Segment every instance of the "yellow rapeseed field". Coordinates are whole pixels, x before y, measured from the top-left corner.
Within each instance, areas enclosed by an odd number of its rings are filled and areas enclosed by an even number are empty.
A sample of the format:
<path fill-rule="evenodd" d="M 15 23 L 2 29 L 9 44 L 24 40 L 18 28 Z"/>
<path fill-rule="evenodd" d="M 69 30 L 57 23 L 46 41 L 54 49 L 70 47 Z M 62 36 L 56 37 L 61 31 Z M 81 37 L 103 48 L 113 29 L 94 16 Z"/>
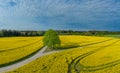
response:
<path fill-rule="evenodd" d="M 48 55 L 42 57 L 37 59 L 34 61 L 28 64 L 13 71 L 7 73 L 120 73 L 120 51 L 119 47 L 120 49 L 119 43 L 120 45 L 120 40 L 117 38 L 112 38 L 100 37 L 82 36 L 60 36 L 60 37 L 62 41 L 62 46 L 68 45 L 71 44 L 76 44 L 80 46 L 74 48 L 62 51 L 61 52 Z"/>
<path fill-rule="evenodd" d="M 0 65 L 1 67 L 5 65 L 3 64 L 8 64 L 15 61 L 20 59 L 36 51 L 41 48 L 42 48 L 43 45 L 42 40 L 43 37 L 12 37 L 10 38 L 0 38 Z"/>
<path fill-rule="evenodd" d="M 82 46 L 93 43 L 99 42 L 103 40 L 110 39 L 110 38 L 103 37 L 99 37 L 87 36 L 81 36 L 77 35 L 79 36 L 73 35 L 69 35 L 65 36 L 60 36 L 62 44 L 62 46 L 65 45 L 73 45 L 71 46 L 75 45 L 78 46 L 76 45 L 81 46 Z"/>

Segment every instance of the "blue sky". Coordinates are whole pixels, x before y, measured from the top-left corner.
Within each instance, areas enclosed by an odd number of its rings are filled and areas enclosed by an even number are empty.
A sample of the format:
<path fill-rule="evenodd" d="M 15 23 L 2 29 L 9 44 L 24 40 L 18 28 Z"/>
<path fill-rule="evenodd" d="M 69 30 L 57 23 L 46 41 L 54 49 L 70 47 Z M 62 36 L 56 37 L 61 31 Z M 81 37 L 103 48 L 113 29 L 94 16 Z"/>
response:
<path fill-rule="evenodd" d="M 120 0 L 0 0 L 0 29 L 6 29 L 25 30 L 43 30 L 52 29 L 56 29 L 60 30 L 61 29 L 65 29 L 70 30 L 68 29 L 77 30 L 105 30 L 116 31 L 120 31 Z"/>

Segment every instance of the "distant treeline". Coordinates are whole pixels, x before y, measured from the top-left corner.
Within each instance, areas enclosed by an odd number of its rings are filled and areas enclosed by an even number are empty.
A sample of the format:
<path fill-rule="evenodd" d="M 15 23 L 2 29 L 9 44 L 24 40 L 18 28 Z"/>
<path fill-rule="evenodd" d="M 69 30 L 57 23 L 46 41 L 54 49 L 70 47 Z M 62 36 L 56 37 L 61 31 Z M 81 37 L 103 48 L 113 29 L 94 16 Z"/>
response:
<path fill-rule="evenodd" d="M 22 31 L 10 30 L 1 30 L 0 33 L 0 37 L 5 37 L 18 36 L 40 36 L 44 35 L 44 31 Z"/>
<path fill-rule="evenodd" d="M 80 31 L 66 30 L 55 30 L 57 31 L 59 35 L 80 35 L 93 36 L 98 36 L 111 35 L 119 35 L 120 33 L 120 32 L 110 31 L 95 31 L 97 30 L 89 31 Z M 5 37 L 18 36 L 43 36 L 45 32 L 46 31 L 24 31 L 10 30 L 0 30 L 0 37 Z"/>
<path fill-rule="evenodd" d="M 56 32 L 60 33 L 58 34 L 65 35 L 80 35 L 93 36 L 98 36 L 111 35 L 120 35 L 120 31 L 99 31 L 95 30 L 87 31 L 79 31 L 67 30 L 69 31 L 64 30 L 60 30 Z"/>

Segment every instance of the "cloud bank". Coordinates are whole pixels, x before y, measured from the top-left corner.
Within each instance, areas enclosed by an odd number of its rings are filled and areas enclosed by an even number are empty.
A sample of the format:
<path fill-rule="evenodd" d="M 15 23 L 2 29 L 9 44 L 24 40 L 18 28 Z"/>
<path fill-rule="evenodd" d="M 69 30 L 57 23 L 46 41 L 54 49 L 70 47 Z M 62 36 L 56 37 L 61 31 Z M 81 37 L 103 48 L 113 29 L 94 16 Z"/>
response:
<path fill-rule="evenodd" d="M 83 30 L 107 30 L 120 31 L 120 0 L 0 0 L 0 29 L 8 29 L 31 30 L 44 30 L 52 28 L 55 29 L 64 29 Z"/>

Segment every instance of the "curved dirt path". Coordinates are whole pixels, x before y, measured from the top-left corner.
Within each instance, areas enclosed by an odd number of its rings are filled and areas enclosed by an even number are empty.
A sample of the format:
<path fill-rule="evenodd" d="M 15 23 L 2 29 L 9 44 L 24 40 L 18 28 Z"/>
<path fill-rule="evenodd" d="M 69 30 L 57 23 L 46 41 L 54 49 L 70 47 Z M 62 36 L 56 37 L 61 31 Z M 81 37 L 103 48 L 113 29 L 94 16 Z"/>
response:
<path fill-rule="evenodd" d="M 34 60 L 45 55 L 46 55 L 57 52 L 60 50 L 56 51 L 46 52 L 43 51 L 45 51 L 47 47 L 43 47 L 41 50 L 34 55 L 29 58 L 26 59 L 17 63 L 4 67 L 0 68 L 0 73 L 5 73 L 5 72 L 13 70 L 18 68 L 24 65 L 29 63 Z"/>

